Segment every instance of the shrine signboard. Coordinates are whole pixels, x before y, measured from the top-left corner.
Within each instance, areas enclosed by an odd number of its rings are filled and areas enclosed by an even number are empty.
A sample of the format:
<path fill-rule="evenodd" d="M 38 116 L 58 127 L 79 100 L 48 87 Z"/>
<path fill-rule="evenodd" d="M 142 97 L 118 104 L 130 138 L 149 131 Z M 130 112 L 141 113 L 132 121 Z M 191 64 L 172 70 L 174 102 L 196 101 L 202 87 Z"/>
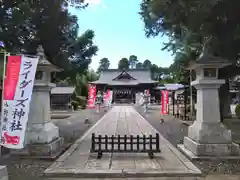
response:
<path fill-rule="evenodd" d="M 8 56 L 8 61 L 6 69 L 6 76 L 4 80 L 3 94 L 3 109 L 1 121 L 1 145 L 8 148 L 16 149 L 20 149 L 24 148 L 24 143 L 25 135 L 28 119 L 29 110 L 35 77 L 38 61 L 39 57 L 14 56 Z"/>

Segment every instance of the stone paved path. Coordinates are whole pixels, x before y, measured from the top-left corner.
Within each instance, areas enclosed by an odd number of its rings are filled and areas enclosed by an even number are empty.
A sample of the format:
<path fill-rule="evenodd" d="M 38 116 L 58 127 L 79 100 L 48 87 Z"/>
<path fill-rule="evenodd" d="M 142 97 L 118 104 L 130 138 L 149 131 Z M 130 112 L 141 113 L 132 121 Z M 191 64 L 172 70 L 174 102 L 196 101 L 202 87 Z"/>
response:
<path fill-rule="evenodd" d="M 81 138 L 64 154 L 50 167 L 45 172 L 46 177 L 65 177 L 63 178 L 71 177 L 86 178 L 101 177 L 105 178 L 122 177 L 154 177 L 161 176 L 159 177 L 170 176 L 192 176 L 192 177 L 201 175 L 201 171 L 195 166 L 173 146 L 160 134 L 161 153 L 155 154 L 155 159 L 149 159 L 147 154 L 119 154 L 115 153 L 103 154 L 102 159 L 96 159 L 96 154 L 90 154 L 89 152 L 91 144 L 91 134 L 93 133 L 107 135 L 144 134 L 146 135 L 159 133 L 158 131 L 151 126 L 132 106 L 115 106 L 94 126 Z"/>

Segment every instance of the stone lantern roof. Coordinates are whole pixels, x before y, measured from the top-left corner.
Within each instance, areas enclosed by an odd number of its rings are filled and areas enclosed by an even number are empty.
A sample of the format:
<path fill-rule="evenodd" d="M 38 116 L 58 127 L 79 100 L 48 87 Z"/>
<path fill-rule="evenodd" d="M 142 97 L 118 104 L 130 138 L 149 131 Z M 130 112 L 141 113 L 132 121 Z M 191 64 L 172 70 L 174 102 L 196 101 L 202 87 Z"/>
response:
<path fill-rule="evenodd" d="M 231 65 L 231 63 L 229 61 L 218 56 L 215 56 L 208 52 L 209 51 L 205 48 L 203 48 L 203 52 L 202 52 L 197 60 L 193 61 L 190 62 L 188 68 L 186 69 L 191 70 L 193 70 L 200 66 L 210 66 L 214 68 L 220 68 Z"/>
<path fill-rule="evenodd" d="M 43 71 L 58 72 L 62 71 L 62 69 L 54 65 L 48 61 L 45 55 L 43 47 L 40 45 L 37 49 L 37 55 L 39 56 L 38 69 L 39 70 Z"/>

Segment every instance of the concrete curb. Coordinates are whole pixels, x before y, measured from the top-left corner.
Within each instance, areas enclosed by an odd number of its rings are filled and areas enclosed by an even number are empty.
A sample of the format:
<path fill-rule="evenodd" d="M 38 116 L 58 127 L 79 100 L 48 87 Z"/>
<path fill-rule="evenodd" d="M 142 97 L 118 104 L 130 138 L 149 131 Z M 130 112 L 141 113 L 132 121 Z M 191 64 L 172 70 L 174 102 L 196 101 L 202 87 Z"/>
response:
<path fill-rule="evenodd" d="M 104 178 L 137 178 L 162 177 L 202 177 L 202 173 L 196 172 L 188 172 L 186 173 L 181 170 L 177 171 L 178 170 L 167 170 L 163 171 L 143 169 L 141 171 L 131 170 L 86 170 L 68 169 L 69 170 L 63 169 L 56 169 L 56 170 L 48 172 L 47 176 L 48 178 L 52 177 L 57 178 Z"/>

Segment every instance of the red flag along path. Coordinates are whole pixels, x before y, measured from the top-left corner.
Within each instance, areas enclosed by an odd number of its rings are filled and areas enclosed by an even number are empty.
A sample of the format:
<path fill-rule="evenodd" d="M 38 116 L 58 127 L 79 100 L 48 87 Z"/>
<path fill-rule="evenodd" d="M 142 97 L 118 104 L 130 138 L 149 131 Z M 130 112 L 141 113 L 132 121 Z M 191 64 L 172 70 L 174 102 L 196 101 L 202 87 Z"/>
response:
<path fill-rule="evenodd" d="M 9 56 L 6 71 L 5 83 L 3 88 L 4 92 L 3 105 L 3 116 L 1 120 L 2 122 L 1 129 L 2 127 L 1 138 L 1 145 L 9 148 L 16 149 L 20 149 L 24 148 L 24 142 L 27 123 L 28 119 L 29 109 L 35 77 L 38 61 L 38 57 L 33 58 L 24 56 Z"/>
<path fill-rule="evenodd" d="M 112 91 L 108 89 L 104 94 L 103 97 L 104 105 L 106 106 L 110 106 L 112 101 Z"/>
<path fill-rule="evenodd" d="M 21 64 L 21 56 L 9 56 L 8 58 L 8 62 L 6 68 L 6 77 L 4 81 L 4 100 L 14 100 L 14 96 L 15 94 L 16 88 L 18 81 Z"/>
<path fill-rule="evenodd" d="M 168 110 L 169 100 L 169 92 L 167 90 L 163 90 L 162 92 L 161 90 L 161 95 L 162 105 L 161 114 L 168 114 Z"/>
<path fill-rule="evenodd" d="M 96 94 L 96 86 L 94 85 L 89 84 L 88 89 L 88 108 L 95 108 L 95 104 Z"/>

